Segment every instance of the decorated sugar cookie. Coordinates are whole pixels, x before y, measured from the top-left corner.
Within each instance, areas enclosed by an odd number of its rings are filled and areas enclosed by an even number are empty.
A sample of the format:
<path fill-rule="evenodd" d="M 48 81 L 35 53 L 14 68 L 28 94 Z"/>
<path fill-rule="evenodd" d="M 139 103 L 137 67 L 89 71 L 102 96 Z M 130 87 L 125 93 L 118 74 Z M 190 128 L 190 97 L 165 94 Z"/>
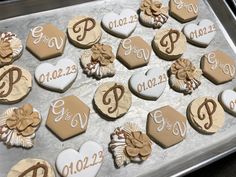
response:
<path fill-rule="evenodd" d="M 103 17 L 102 21 L 102 25 L 105 30 L 109 33 L 118 37 L 125 38 L 126 38 L 132 34 L 135 29 L 137 25 L 138 17 L 137 13 L 134 10 L 130 9 L 123 9 L 120 14 L 117 14 L 113 12 L 108 13 Z"/>
<path fill-rule="evenodd" d="M 0 69 L 0 103 L 8 104 L 12 104 L 20 101 L 27 96 L 30 91 L 31 91 L 32 85 L 32 77 L 30 73 L 26 70 L 22 68 L 15 65 L 9 65 L 1 68 Z"/>
<path fill-rule="evenodd" d="M 56 100 L 51 103 L 47 118 L 46 125 L 50 130 L 62 140 L 65 140 L 72 137 L 82 133 L 86 131 L 89 119 L 90 110 L 88 106 L 79 99 L 78 97 L 71 95 L 72 96 L 67 96 Z"/>
<path fill-rule="evenodd" d="M 0 33 L 0 67 L 13 63 L 16 60 L 22 55 L 23 50 L 23 46 L 21 41 L 17 36 L 17 35 L 11 32 L 3 32 L 5 33 Z"/>
<path fill-rule="evenodd" d="M 191 102 L 188 108 L 187 113 L 188 119 L 190 123 L 193 127 L 194 128 L 201 133 L 206 134 L 212 134 L 218 131 L 224 124 L 225 114 L 223 109 L 220 104 L 215 98 L 211 97 L 200 97 Z"/>
<path fill-rule="evenodd" d="M 115 163 L 115 165 L 119 168 L 133 162 L 139 163 L 144 161 L 148 159 L 151 154 L 152 150 L 152 145 L 151 141 L 147 135 L 141 131 L 140 127 L 136 124 L 131 122 L 126 123 L 121 127 L 117 127 L 111 135 L 111 141 L 109 145 L 109 147 L 113 155 Z"/>
<path fill-rule="evenodd" d="M 69 59 L 65 58 L 60 60 L 59 60 L 57 64 L 55 66 L 49 63 L 43 63 L 38 66 L 35 71 L 35 78 L 39 85 L 50 90 L 62 92 L 66 91 L 72 84 L 76 78 L 78 71 L 78 69 L 76 63 Z"/>
<path fill-rule="evenodd" d="M 89 48 L 93 45 L 97 43 L 100 39 L 102 35 L 100 24 L 95 21 L 96 20 L 91 17 L 83 16 L 79 16 L 75 17 L 69 21 L 67 28 L 68 37 L 71 43 L 80 48 Z"/>
<path fill-rule="evenodd" d="M 107 82 L 98 87 L 94 96 L 94 102 L 98 110 L 104 115 L 109 118 L 116 119 L 126 114 L 131 106 L 132 100 L 132 96 L 128 88 L 122 84 L 115 82 Z"/>
<path fill-rule="evenodd" d="M 93 141 L 87 141 L 81 146 L 79 151 L 70 148 L 68 149 L 63 150 L 58 156 L 56 160 L 56 166 L 58 171 L 61 176 L 70 177 L 95 177 L 97 174 L 103 162 L 104 158 L 104 156 L 103 147 L 97 143 Z"/>
<path fill-rule="evenodd" d="M 219 100 L 222 106 L 226 111 L 235 116 L 236 116 L 236 92 L 232 90 L 228 90 L 230 89 L 223 91 L 219 96 Z"/>
<path fill-rule="evenodd" d="M 168 7 L 164 6 L 161 1 L 162 0 L 143 0 L 141 1 L 140 10 L 140 19 L 142 23 L 143 24 L 148 27 L 157 28 L 159 28 L 167 22 L 168 18 Z"/>
<path fill-rule="evenodd" d="M 201 81 L 202 70 L 195 67 L 190 60 L 181 58 L 177 60 L 171 65 L 170 71 L 169 69 L 170 75 L 170 86 L 175 90 L 179 92 L 181 92 L 185 94 L 190 94 L 201 85 Z"/>
<path fill-rule="evenodd" d="M 202 47 L 207 47 L 214 38 L 216 34 L 216 27 L 214 23 L 210 20 L 206 19 L 202 20 L 201 20 L 198 25 L 194 24 L 188 24 L 183 28 L 183 32 L 186 37 L 188 41 L 189 42 L 195 45 Z"/>
<path fill-rule="evenodd" d="M 16 146 L 25 148 L 29 148 L 33 147 L 33 139 L 35 138 L 36 132 L 41 122 L 41 116 L 39 112 L 31 105 L 30 104 L 26 104 L 19 108 L 15 107 L 7 109 L 0 117 L 0 140 L 4 142 L 8 147 Z"/>
<path fill-rule="evenodd" d="M 163 92 L 166 86 L 168 79 L 166 72 L 161 69 L 161 68 L 156 67 L 144 72 L 139 72 L 132 75 L 129 81 L 129 82 L 131 89 L 136 95 L 141 97 L 145 99 L 151 99 L 155 100 L 159 98 Z"/>
<path fill-rule="evenodd" d="M 112 47 L 108 45 L 104 44 L 98 44 L 100 43 L 96 44 L 89 50 L 84 51 L 81 56 L 81 63 L 83 67 L 84 73 L 85 73 L 89 76 L 92 76 L 98 79 L 100 79 L 106 77 L 110 77 L 114 75 L 115 73 L 115 68 L 114 63 L 115 57 L 112 51 Z"/>
<path fill-rule="evenodd" d="M 198 0 L 170 0 L 169 4 L 170 8 L 170 15 L 171 15 L 179 21 L 182 22 L 187 22 L 196 19 L 198 15 L 199 11 L 198 4 Z"/>
<path fill-rule="evenodd" d="M 201 68 L 203 71 L 204 76 L 206 77 L 211 81 L 216 84 L 221 84 L 230 81 L 235 78 L 236 68 L 235 64 L 234 59 L 225 53 L 219 50 L 216 50 L 204 55 L 201 60 Z"/>
<path fill-rule="evenodd" d="M 7 176 L 8 177 L 56 177 L 53 167 L 46 161 L 41 159 L 34 159 L 28 158 L 20 161 L 15 165 L 12 167 Z"/>
<path fill-rule="evenodd" d="M 136 36 L 132 37 L 122 40 L 119 46 L 117 53 L 117 57 L 127 68 L 132 69 L 144 66 L 148 64 L 151 56 L 152 50 L 151 46 L 139 36 Z"/>
<path fill-rule="evenodd" d="M 43 24 L 45 25 L 40 25 L 33 28 L 31 30 L 28 36 L 26 44 L 27 49 L 40 60 L 44 60 L 59 56 L 63 54 L 66 42 L 66 34 L 53 25 L 51 24 Z"/>
<path fill-rule="evenodd" d="M 153 43 L 154 50 L 156 51 L 157 55 L 164 59 L 169 60 L 174 60 L 182 56 L 186 49 L 186 45 L 187 43 L 186 38 L 183 33 L 175 29 L 160 29 L 162 30 L 158 30 L 155 36 Z"/>
<path fill-rule="evenodd" d="M 186 121 L 187 121 L 186 117 L 181 114 L 171 107 L 169 106 L 164 106 L 153 111 L 148 114 L 147 123 L 147 133 L 154 141 L 158 143 L 165 148 L 167 148 L 176 144 L 180 142 L 184 139 L 186 135 L 187 129 Z"/>

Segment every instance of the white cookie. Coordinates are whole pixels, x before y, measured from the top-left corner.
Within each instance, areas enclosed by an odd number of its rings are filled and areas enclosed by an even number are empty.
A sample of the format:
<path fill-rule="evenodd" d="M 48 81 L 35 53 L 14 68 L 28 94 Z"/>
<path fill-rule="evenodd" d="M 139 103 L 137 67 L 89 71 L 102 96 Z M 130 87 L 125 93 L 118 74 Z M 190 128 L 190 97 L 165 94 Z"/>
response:
<path fill-rule="evenodd" d="M 79 152 L 73 149 L 67 149 L 61 152 L 58 156 L 56 160 L 56 166 L 58 171 L 62 176 L 69 177 L 95 177 L 99 170 L 102 164 L 104 158 L 102 146 L 95 142 L 92 141 L 88 141 L 82 145 Z"/>
<path fill-rule="evenodd" d="M 153 68 L 144 73 L 142 72 L 136 73 L 132 75 L 129 81 L 132 91 L 139 96 L 146 99 L 153 99 L 155 100 L 159 98 L 163 92 L 166 86 L 167 80 L 168 82 L 167 76 L 165 71 L 164 71 L 160 68 Z"/>
<path fill-rule="evenodd" d="M 215 37 L 216 33 L 216 27 L 214 23 L 210 20 L 206 19 L 202 20 L 201 20 L 198 25 L 194 24 L 188 24 L 183 28 L 183 32 L 189 42 L 201 47 L 207 47 L 213 39 Z"/>
<path fill-rule="evenodd" d="M 105 15 L 102 20 L 102 25 L 106 31 L 114 35 L 122 38 L 126 38 L 132 34 L 135 29 L 137 25 L 138 17 L 137 13 L 134 10 L 130 9 L 124 9 L 119 15 L 113 12 L 111 12 Z"/>
<path fill-rule="evenodd" d="M 41 86 L 51 90 L 56 91 L 63 92 L 69 88 L 69 87 L 76 78 L 78 71 L 76 63 L 69 59 L 65 58 L 60 60 L 59 60 L 57 64 L 55 66 L 49 63 L 45 63 L 41 64 L 36 68 L 35 73 L 35 78 L 36 80 Z"/>
<path fill-rule="evenodd" d="M 235 116 L 236 116 L 236 92 L 232 90 L 226 90 L 222 92 L 219 96 L 219 100 L 223 108 L 228 112 Z"/>

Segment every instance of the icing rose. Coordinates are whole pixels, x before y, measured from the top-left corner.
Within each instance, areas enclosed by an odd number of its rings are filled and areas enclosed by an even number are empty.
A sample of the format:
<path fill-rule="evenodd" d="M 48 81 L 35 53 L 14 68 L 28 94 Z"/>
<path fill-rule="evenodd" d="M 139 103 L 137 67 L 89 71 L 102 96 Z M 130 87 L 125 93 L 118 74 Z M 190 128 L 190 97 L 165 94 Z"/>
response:
<path fill-rule="evenodd" d="M 114 54 L 112 52 L 112 47 L 108 45 L 102 44 L 96 44 L 92 47 L 91 51 L 93 52 L 92 57 L 91 57 L 93 62 L 97 63 L 98 62 L 101 64 L 99 65 L 105 66 L 109 65 L 111 62 L 112 64 L 115 58 Z"/>
<path fill-rule="evenodd" d="M 144 12 L 146 15 L 150 16 L 155 17 L 161 14 L 167 14 L 168 7 L 167 9 L 167 7 L 163 7 L 161 2 L 159 1 L 147 0 L 143 0 L 141 4 L 140 10 Z"/>
<path fill-rule="evenodd" d="M 176 61 L 176 62 L 172 64 L 171 69 L 171 73 L 176 75 L 176 77 L 180 80 L 192 80 L 194 77 L 194 73 L 196 69 L 195 66 L 193 66 L 192 62 L 186 59 L 179 59 L 177 60 Z"/>
<path fill-rule="evenodd" d="M 134 158 L 138 157 L 142 159 L 142 160 L 146 160 L 149 156 L 150 155 L 152 150 L 151 149 L 151 144 L 150 140 L 147 135 L 139 131 L 135 131 L 137 132 L 131 132 L 130 134 L 126 135 L 126 139 L 125 141 L 127 145 L 125 148 L 125 150 L 128 156 L 132 157 L 130 158 Z"/>
<path fill-rule="evenodd" d="M 2 39 L 0 39 L 0 62 L 5 63 L 5 62 L 9 62 L 13 59 L 12 58 L 13 51 L 10 45 L 10 42 L 6 41 L 5 41 Z"/>
<path fill-rule="evenodd" d="M 33 109 L 32 105 L 28 104 L 26 104 L 21 107 L 22 108 L 14 109 L 14 110 L 12 114 L 6 121 L 6 125 L 7 125 L 9 129 L 13 130 L 13 129 L 17 130 L 18 134 L 22 135 L 23 136 L 29 136 L 33 134 L 37 128 L 37 127 L 40 123 L 41 119 L 40 121 L 39 113 L 38 112 L 34 112 Z"/>

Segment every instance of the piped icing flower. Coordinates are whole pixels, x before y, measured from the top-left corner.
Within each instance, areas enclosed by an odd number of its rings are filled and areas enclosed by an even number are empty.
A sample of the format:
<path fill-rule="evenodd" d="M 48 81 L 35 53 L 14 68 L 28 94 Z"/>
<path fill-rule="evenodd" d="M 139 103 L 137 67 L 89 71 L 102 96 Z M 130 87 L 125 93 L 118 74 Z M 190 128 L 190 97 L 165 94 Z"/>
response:
<path fill-rule="evenodd" d="M 141 162 L 147 159 L 150 155 L 152 151 L 151 142 L 147 135 L 146 134 L 141 132 L 140 129 L 137 124 L 133 123 L 126 123 L 125 125 L 121 127 L 117 127 L 111 135 L 111 141 L 109 145 L 114 157 L 116 166 L 119 167 L 129 164 L 131 161 L 134 162 Z"/>
<path fill-rule="evenodd" d="M 33 146 L 33 142 L 32 140 L 35 136 L 36 131 L 40 125 L 41 119 L 41 117 L 38 111 L 33 108 L 31 104 L 26 104 L 19 108 L 10 108 L 5 111 L 0 117 L 0 140 L 1 140 L 6 144 L 10 146 L 21 146 L 27 148 L 29 148 Z"/>
<path fill-rule="evenodd" d="M 171 86 L 178 91 L 180 91 L 188 94 L 200 86 L 201 82 L 200 83 L 200 78 L 202 74 L 202 73 L 201 69 L 196 68 L 192 63 L 192 62 L 187 59 L 179 58 L 181 59 L 176 60 L 175 63 L 172 64 L 170 70 L 171 78 L 170 76 L 171 82 Z"/>
<path fill-rule="evenodd" d="M 12 58 L 13 51 L 10 46 L 10 42 L 6 41 L 5 41 L 2 39 L 0 39 L 0 63 L 9 63 L 12 59 Z"/>
<path fill-rule="evenodd" d="M 114 54 L 112 52 L 112 47 L 108 45 L 102 44 L 96 44 L 91 48 L 93 49 L 91 49 L 93 53 L 91 57 L 92 61 L 94 62 L 98 62 L 101 64 L 99 65 L 105 66 L 109 65 L 109 64 L 114 62 L 115 58 Z"/>

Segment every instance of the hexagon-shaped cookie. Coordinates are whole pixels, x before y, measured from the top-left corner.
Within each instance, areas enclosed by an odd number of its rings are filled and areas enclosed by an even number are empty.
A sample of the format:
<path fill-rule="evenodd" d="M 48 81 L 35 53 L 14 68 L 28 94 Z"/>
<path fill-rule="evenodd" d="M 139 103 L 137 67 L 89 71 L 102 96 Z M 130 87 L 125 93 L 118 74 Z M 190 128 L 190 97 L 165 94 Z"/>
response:
<path fill-rule="evenodd" d="M 117 53 L 117 57 L 121 63 L 123 63 L 127 68 L 132 69 L 147 65 L 149 62 L 151 55 L 152 49 L 150 45 L 140 37 L 139 36 L 135 36 L 133 37 L 132 37 L 122 40 L 119 46 Z"/>
<path fill-rule="evenodd" d="M 86 131 L 89 119 L 90 110 L 88 106 L 79 99 L 78 97 L 72 95 L 70 96 L 64 97 L 56 100 L 52 102 L 49 111 L 46 123 L 46 125 L 56 136 L 62 140 L 64 140 L 82 133 Z"/>
<path fill-rule="evenodd" d="M 170 10 L 170 15 L 177 19 L 178 21 L 183 22 L 187 22 L 192 20 L 196 18 L 197 18 L 199 9 L 198 6 L 198 0 L 170 0 L 169 4 Z"/>
<path fill-rule="evenodd" d="M 225 53 L 219 50 L 215 50 L 217 51 L 214 51 L 204 55 L 201 60 L 201 68 L 203 72 L 203 75 L 215 84 L 222 84 L 232 80 L 233 78 L 234 80 L 236 70 L 235 63 L 233 59 Z"/>
<path fill-rule="evenodd" d="M 44 60 L 62 55 L 65 47 L 66 39 L 66 34 L 53 25 L 51 24 L 44 24 L 46 25 L 37 26 L 32 29 L 31 30 L 28 36 L 26 44 L 27 49 L 40 60 Z"/>
<path fill-rule="evenodd" d="M 147 123 L 147 133 L 150 138 L 154 141 L 160 145 L 165 148 L 167 148 L 176 144 L 180 142 L 185 138 L 187 130 L 187 126 L 186 124 L 187 118 L 180 113 L 176 111 L 176 110 L 169 106 L 164 106 L 153 111 L 148 114 Z"/>

